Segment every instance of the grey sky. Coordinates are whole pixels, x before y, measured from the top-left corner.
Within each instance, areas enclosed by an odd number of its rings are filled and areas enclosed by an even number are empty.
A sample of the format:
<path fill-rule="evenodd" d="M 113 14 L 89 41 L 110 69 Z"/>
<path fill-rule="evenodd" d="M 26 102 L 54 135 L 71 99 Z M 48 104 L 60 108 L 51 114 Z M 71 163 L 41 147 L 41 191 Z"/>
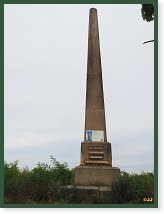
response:
<path fill-rule="evenodd" d="M 154 38 L 154 22 L 148 23 L 142 20 L 140 9 L 142 5 L 100 5 L 22 5 L 16 4 L 14 5 L 5 5 L 5 95 L 5 160 L 10 163 L 18 159 L 21 167 L 27 165 L 31 168 L 35 166 L 37 162 L 44 162 L 49 163 L 49 156 L 52 155 L 62 162 L 67 162 L 71 168 L 80 164 L 80 144 L 83 140 L 84 126 L 85 101 L 88 29 L 89 8 L 96 7 L 98 12 L 102 67 L 107 129 L 108 141 L 112 143 L 113 166 L 119 167 L 123 170 L 136 172 L 143 171 L 153 171 L 154 167 L 153 163 L 154 143 L 153 127 L 154 119 L 153 110 L 154 52 L 154 43 L 142 45 L 143 42 Z"/>

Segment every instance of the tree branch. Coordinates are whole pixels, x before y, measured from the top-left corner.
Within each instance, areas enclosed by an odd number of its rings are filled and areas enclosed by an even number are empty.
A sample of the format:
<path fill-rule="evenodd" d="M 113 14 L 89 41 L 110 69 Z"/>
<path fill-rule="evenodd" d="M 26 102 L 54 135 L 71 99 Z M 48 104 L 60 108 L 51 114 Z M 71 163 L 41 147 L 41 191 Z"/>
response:
<path fill-rule="evenodd" d="M 154 42 L 154 40 L 150 40 L 145 42 L 142 44 L 151 43 L 149 42 Z"/>

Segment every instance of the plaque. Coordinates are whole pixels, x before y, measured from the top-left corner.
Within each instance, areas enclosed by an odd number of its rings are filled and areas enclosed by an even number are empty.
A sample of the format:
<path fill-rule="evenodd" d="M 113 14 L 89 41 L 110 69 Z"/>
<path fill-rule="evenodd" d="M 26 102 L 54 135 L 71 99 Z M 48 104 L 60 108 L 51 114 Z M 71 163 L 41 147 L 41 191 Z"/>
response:
<path fill-rule="evenodd" d="M 86 141 L 93 141 L 104 142 L 104 131 L 92 130 L 86 130 Z"/>

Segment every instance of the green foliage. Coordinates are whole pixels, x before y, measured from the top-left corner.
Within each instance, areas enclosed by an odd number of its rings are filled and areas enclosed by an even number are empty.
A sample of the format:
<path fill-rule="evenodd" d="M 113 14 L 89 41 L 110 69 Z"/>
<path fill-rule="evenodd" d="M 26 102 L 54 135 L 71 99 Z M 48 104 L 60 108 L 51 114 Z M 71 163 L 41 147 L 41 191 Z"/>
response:
<path fill-rule="evenodd" d="M 118 181 L 117 181 L 111 186 L 110 199 L 111 203 L 117 203 L 121 204 L 123 203 L 127 203 L 131 201 L 134 194 L 134 191 L 131 185 L 130 184 L 129 174 L 128 173 L 124 173 L 119 177 Z"/>
<path fill-rule="evenodd" d="M 18 188 L 19 190 L 19 185 L 21 173 L 18 167 L 18 161 L 13 162 L 15 163 L 11 163 L 9 164 L 5 162 L 4 165 L 4 177 L 8 179 L 4 179 L 4 195 L 13 199 L 12 200 L 13 203 L 16 202 L 16 198 L 18 198 L 19 194 Z M 13 198 L 12 197 L 13 195 L 17 196 Z"/>
<path fill-rule="evenodd" d="M 148 22 L 155 20 L 154 19 L 154 5 L 152 4 L 142 4 L 141 11 L 141 12 L 143 19 L 144 20 Z"/>
<path fill-rule="evenodd" d="M 58 200 L 62 203 L 62 202 L 66 203 L 81 204 L 91 204 L 98 203 L 98 198 L 96 197 L 95 196 L 92 192 L 93 191 L 88 190 L 88 191 L 82 189 L 78 189 L 75 187 L 68 188 L 67 186 L 67 188 L 63 187 L 62 187 L 60 188 L 59 189 L 58 196 L 59 196 Z"/>
<path fill-rule="evenodd" d="M 99 199 L 93 194 L 91 190 L 87 190 L 79 189 L 73 186 L 74 174 L 74 170 L 69 170 L 67 163 L 61 163 L 51 156 L 51 164 L 49 165 L 42 163 L 38 163 L 34 169 L 30 170 L 27 167 L 22 170 L 19 169 L 18 165 L 18 161 L 9 164 L 5 162 L 4 167 L 4 189 L 5 203 L 16 204 L 20 203 L 21 204 L 25 203 L 28 204 L 36 203 L 39 204 L 48 203 L 52 204 L 57 203 L 78 203 L 82 204 L 83 203 L 87 204 L 100 203 Z M 111 186 L 111 190 L 109 194 L 107 194 L 108 203 L 117 203 L 121 204 L 130 203 L 145 203 L 142 198 L 148 198 L 153 197 L 153 184 L 154 176 L 152 173 L 130 174 L 122 172 L 120 176 L 116 182 Z M 70 187 L 67 185 L 71 185 Z"/>
<path fill-rule="evenodd" d="M 153 173 L 146 173 L 142 172 L 141 174 L 129 174 L 125 172 L 122 172 L 119 178 L 111 187 L 111 191 L 109 196 L 110 200 L 110 203 L 119 204 L 125 204 L 130 203 L 137 204 L 146 203 L 142 200 L 145 198 L 153 198 L 154 194 L 153 190 L 154 182 L 154 177 Z"/>
<path fill-rule="evenodd" d="M 8 164 L 5 161 L 4 168 L 4 179 L 5 181 L 4 186 L 5 192 L 4 190 L 5 202 L 8 203 L 29 203 L 33 202 L 38 203 L 44 202 L 49 203 L 55 199 L 59 199 L 59 189 L 63 186 L 72 184 L 74 172 L 68 168 L 67 163 L 59 163 L 56 159 L 51 156 L 50 158 L 52 163 L 50 166 L 44 163 L 38 163 L 36 167 L 30 171 L 26 168 L 21 171 L 18 167 L 18 161 Z"/>
<path fill-rule="evenodd" d="M 68 164 L 64 162 L 62 165 L 60 162 L 56 161 L 56 159 L 51 156 L 50 158 L 52 163 L 52 167 L 48 169 L 50 169 L 50 174 L 53 179 L 54 182 L 59 182 L 61 186 L 62 185 L 67 185 L 73 182 L 73 176 L 74 172 L 68 168 Z"/>

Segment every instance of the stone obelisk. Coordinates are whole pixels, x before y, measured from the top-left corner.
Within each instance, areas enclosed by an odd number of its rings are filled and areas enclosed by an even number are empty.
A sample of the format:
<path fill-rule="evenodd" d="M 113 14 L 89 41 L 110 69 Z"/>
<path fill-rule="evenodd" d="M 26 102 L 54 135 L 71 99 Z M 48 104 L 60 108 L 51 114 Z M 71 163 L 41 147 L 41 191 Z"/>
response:
<path fill-rule="evenodd" d="M 107 142 L 106 124 L 105 117 L 104 97 L 102 76 L 101 59 L 99 38 L 98 19 L 97 14 L 97 10 L 91 7 L 89 17 L 89 24 L 88 47 L 88 56 L 87 71 L 86 102 L 85 119 L 84 140 L 81 144 L 81 159 L 80 166 L 75 168 L 75 185 L 88 186 L 93 186 L 98 185 L 107 186 L 111 184 L 119 174 L 120 170 L 116 167 L 112 167 L 112 160 L 111 143 Z"/>
<path fill-rule="evenodd" d="M 89 23 L 88 46 L 88 53 L 87 72 L 86 101 L 85 122 L 84 141 L 81 146 L 82 147 L 81 158 L 81 165 L 107 165 L 112 166 L 111 144 L 107 142 L 106 126 L 105 115 L 104 101 L 103 84 L 102 76 L 101 59 L 100 49 L 99 34 L 98 24 L 97 11 L 95 8 L 91 8 L 89 16 Z"/>
<path fill-rule="evenodd" d="M 86 100 L 86 104 L 85 125 L 85 131 L 89 130 L 100 130 L 103 132 L 102 135 L 102 141 L 107 141 L 106 129 L 105 114 L 104 104 L 103 85 L 102 78 L 101 57 L 100 51 L 99 36 L 98 23 L 97 14 L 97 10 L 93 8 L 90 11 L 89 21 L 89 25 L 88 46 L 88 53 L 87 74 L 87 79 Z M 86 132 L 85 132 L 84 141 L 87 141 L 86 137 Z"/>

